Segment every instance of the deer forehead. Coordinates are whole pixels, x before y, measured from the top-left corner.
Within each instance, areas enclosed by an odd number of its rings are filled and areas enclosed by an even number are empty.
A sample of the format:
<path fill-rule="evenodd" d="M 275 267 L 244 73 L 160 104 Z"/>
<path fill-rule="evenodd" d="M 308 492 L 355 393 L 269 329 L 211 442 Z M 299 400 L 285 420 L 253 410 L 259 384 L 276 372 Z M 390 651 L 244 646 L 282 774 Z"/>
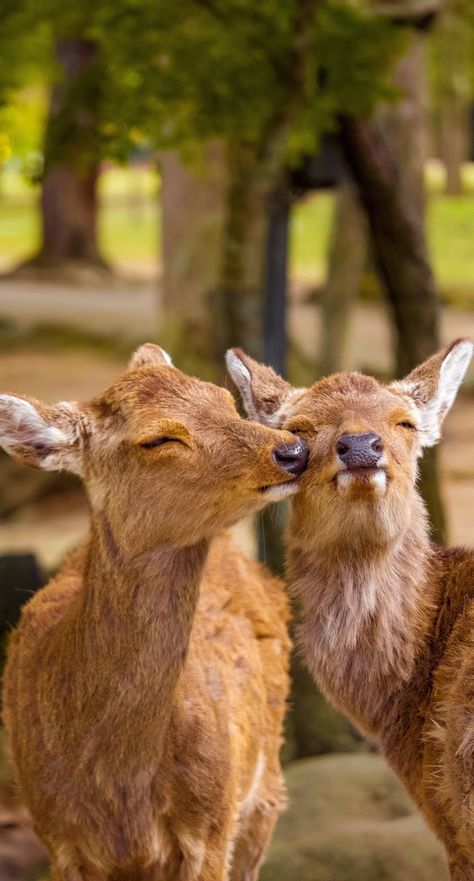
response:
<path fill-rule="evenodd" d="M 125 433 L 153 426 L 161 421 L 173 421 L 180 422 L 190 430 L 194 427 L 198 428 L 227 419 L 238 418 L 233 397 L 227 390 L 182 374 L 176 368 L 162 367 L 146 367 L 130 371 L 122 377 L 94 403 L 107 419 L 114 415 L 118 422 L 122 422 Z"/>
<path fill-rule="evenodd" d="M 357 430 L 358 422 L 362 430 L 370 424 L 376 424 L 381 428 L 390 426 L 394 418 L 416 418 L 417 410 L 413 402 L 406 396 L 395 394 L 382 386 L 373 379 L 356 374 L 341 374 L 318 382 L 303 395 L 298 397 L 292 404 L 288 417 L 307 416 L 315 425 L 323 423 L 339 427 L 347 423 L 353 423 L 353 429 Z"/>

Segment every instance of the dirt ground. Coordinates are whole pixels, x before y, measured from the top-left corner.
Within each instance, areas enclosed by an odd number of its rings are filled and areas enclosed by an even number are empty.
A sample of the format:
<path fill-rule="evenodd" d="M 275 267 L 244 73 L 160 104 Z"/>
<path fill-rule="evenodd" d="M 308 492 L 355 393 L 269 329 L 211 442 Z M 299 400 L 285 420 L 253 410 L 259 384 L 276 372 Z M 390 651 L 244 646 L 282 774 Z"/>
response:
<path fill-rule="evenodd" d="M 159 338 L 160 295 L 154 284 L 119 284 L 108 290 L 68 288 L 62 285 L 48 285 L 5 280 L 0 283 L 0 319 L 13 320 L 20 325 L 48 322 L 70 325 L 97 332 L 116 334 L 131 341 Z M 30 395 L 47 400 L 85 400 L 108 385 L 125 366 L 125 359 L 83 350 L 40 351 L 16 350 L 0 352 L 0 389 Z M 47 568 L 56 565 L 65 551 L 76 544 L 86 532 L 88 519 L 87 504 L 78 490 L 57 498 L 53 497 L 24 509 L 12 519 L 0 523 L 0 552 L 34 550 Z M 460 396 L 447 422 L 441 456 L 443 488 L 447 509 L 452 544 L 473 544 L 474 477 L 474 395 L 466 394 Z M 356 308 L 345 367 L 381 371 L 390 370 L 390 341 L 388 321 L 380 308 L 363 306 Z M 296 290 L 289 313 L 289 332 L 309 357 L 317 351 L 319 336 L 319 318 L 317 308 L 306 304 Z M 446 341 L 461 336 L 474 336 L 474 313 L 445 311 L 443 318 L 443 337 Z M 238 530 L 239 538 L 247 547 L 250 540 L 248 524 Z M 474 381 L 474 373 L 471 368 L 470 381 Z"/>

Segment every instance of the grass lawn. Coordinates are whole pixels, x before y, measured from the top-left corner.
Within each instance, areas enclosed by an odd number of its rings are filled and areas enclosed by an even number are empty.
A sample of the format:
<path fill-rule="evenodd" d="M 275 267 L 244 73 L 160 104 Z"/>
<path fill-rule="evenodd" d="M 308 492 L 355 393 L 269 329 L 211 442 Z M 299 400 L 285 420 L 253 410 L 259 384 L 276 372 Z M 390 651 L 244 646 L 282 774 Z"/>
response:
<path fill-rule="evenodd" d="M 159 182 L 153 171 L 138 168 L 130 169 L 110 168 L 104 172 L 101 182 L 102 205 L 99 220 L 101 248 L 109 262 L 153 267 L 159 257 L 161 244 L 157 193 Z M 474 173 L 470 166 L 466 178 L 466 194 L 458 198 L 449 198 L 441 194 L 439 177 L 431 172 L 428 178 L 427 219 L 429 245 L 437 278 L 444 296 L 452 302 L 462 305 L 474 304 Z M 33 252 L 39 241 L 39 228 L 37 206 L 38 192 L 13 173 L 4 173 L 0 190 L 0 269 L 7 269 Z M 332 193 L 324 192 L 306 198 L 294 209 L 291 227 L 291 262 L 293 277 L 318 283 L 324 278 L 326 255 L 334 201 Z"/>

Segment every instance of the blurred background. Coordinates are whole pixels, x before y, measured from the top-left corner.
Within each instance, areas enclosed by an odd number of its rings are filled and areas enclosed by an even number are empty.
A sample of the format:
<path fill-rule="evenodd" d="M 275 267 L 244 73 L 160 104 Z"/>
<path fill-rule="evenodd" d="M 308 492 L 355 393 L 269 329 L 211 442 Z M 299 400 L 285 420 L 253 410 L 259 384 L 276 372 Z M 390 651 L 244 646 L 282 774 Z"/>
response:
<path fill-rule="evenodd" d="M 405 374 L 444 342 L 474 334 L 474 12 L 471 0 L 105 0 L 2 0 L 0 15 L 0 389 L 50 400 L 86 399 L 115 379 L 134 346 L 149 339 L 162 343 L 183 370 L 224 383 L 223 352 L 237 344 L 302 386 L 329 372 L 355 367 L 383 379 Z M 324 701 L 295 657 L 291 708 L 284 754 L 291 806 L 280 823 L 262 879 L 273 881 L 447 881 L 442 853 L 384 763 Z M 87 532 L 87 504 L 74 478 L 19 468 L 4 456 L 0 457 L 0 631 L 3 641 L 24 602 Z M 474 376 L 471 372 L 447 425 L 443 446 L 424 459 L 420 479 L 436 540 L 472 544 Z M 0 751 L 0 880 L 47 879 L 47 863 L 14 796 L 8 770 Z M 257 525 L 243 524 L 237 539 L 280 572 L 282 512 L 272 512 Z"/>

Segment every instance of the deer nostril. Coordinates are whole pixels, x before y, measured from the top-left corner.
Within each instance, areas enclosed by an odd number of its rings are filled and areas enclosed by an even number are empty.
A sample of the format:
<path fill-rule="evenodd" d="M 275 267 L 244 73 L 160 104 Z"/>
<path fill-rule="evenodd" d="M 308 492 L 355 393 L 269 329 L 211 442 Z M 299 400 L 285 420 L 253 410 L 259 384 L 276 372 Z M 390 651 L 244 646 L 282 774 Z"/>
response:
<path fill-rule="evenodd" d="M 382 440 L 379 436 L 377 436 L 372 440 L 371 445 L 373 450 L 378 453 L 382 454 L 384 450 L 384 446 Z"/>
<path fill-rule="evenodd" d="M 309 449 L 305 441 L 300 439 L 293 444 L 282 444 L 274 448 L 272 455 L 274 462 L 288 473 L 298 476 L 305 470 L 308 462 L 309 454 Z"/>
<path fill-rule="evenodd" d="M 339 439 L 336 444 L 336 450 L 339 455 L 343 455 L 349 451 L 349 447 L 348 444 L 343 441 Z"/>

